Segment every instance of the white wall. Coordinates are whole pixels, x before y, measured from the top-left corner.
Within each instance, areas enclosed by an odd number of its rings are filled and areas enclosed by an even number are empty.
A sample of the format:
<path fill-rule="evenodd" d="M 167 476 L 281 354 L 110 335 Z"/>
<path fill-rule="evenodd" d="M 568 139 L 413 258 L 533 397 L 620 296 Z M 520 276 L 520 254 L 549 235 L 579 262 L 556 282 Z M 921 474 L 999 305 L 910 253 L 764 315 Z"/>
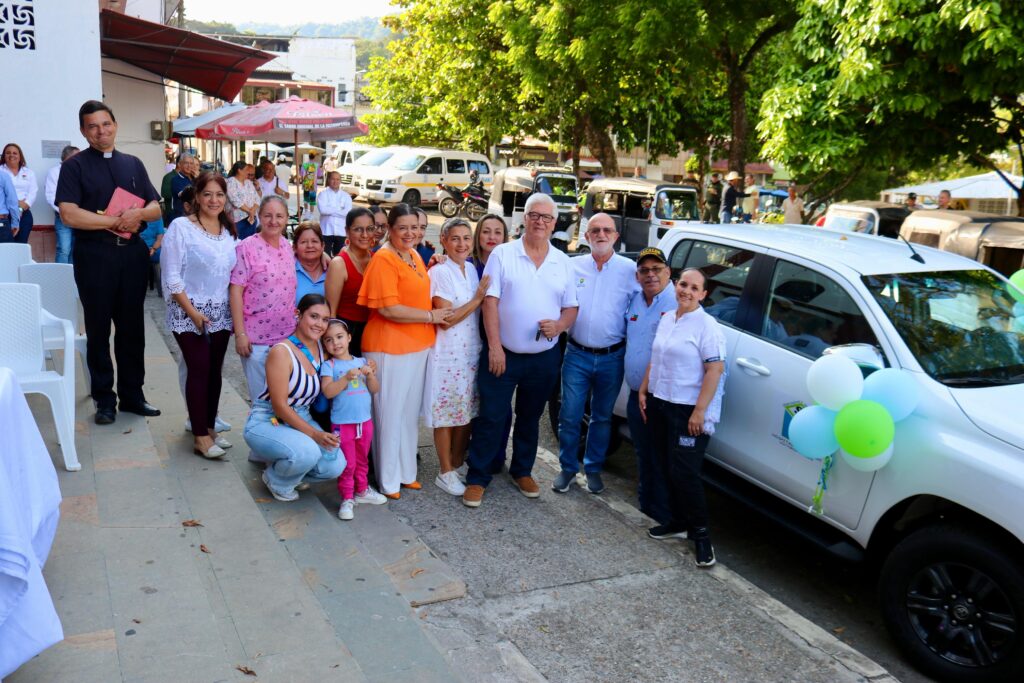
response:
<path fill-rule="evenodd" d="M 356 56 L 354 40 L 349 38 L 324 38 L 294 37 L 290 40 L 288 53 L 278 58 L 291 69 L 296 80 L 331 83 L 336 87 L 343 82 L 347 85 L 347 96 L 345 100 L 335 102 L 339 105 L 352 105 L 355 84 Z"/>
<path fill-rule="evenodd" d="M 139 157 L 143 162 L 154 185 L 158 189 L 164 173 L 164 140 L 150 140 L 150 121 L 163 121 L 165 116 L 165 94 L 163 85 L 160 77 L 121 61 L 102 57 L 102 77 L 104 101 L 114 112 L 118 125 L 116 147 L 119 151 Z"/>
<path fill-rule="evenodd" d="M 0 71 L 3 75 L 4 89 L 9 96 L 18 92 L 20 107 L 8 100 L 0 109 L 0 143 L 17 142 L 24 151 L 28 167 L 35 172 L 40 186 L 37 200 L 32 209 L 36 225 L 53 225 L 53 213 L 45 201 L 43 186 L 48 169 L 58 162 L 60 149 L 56 149 L 57 158 L 43 158 L 43 140 L 68 142 L 80 147 L 85 146 L 77 121 L 77 110 L 85 100 L 102 98 L 100 71 L 99 20 L 96 0 L 64 0 L 60 2 L 37 2 L 30 5 L 34 10 L 33 49 L 0 48 Z M 1 26 L 0 30 L 13 29 L 9 23 Z"/>

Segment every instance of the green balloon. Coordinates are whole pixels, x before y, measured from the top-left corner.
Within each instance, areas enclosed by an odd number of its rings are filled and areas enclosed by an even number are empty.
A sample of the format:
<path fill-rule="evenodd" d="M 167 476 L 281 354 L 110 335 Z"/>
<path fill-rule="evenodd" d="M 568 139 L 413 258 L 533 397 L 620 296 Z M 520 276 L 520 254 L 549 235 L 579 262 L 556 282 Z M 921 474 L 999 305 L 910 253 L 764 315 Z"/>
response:
<path fill-rule="evenodd" d="M 857 400 L 849 403 L 838 412 L 834 425 L 835 436 L 841 448 L 850 455 L 861 458 L 872 458 L 884 452 L 894 440 L 895 424 L 891 416 L 884 406 L 877 402 L 868 400 Z"/>
<path fill-rule="evenodd" d="M 1024 268 L 1014 273 L 1009 279 L 1010 284 L 1014 286 L 1006 288 L 1013 299 L 1024 304 Z"/>

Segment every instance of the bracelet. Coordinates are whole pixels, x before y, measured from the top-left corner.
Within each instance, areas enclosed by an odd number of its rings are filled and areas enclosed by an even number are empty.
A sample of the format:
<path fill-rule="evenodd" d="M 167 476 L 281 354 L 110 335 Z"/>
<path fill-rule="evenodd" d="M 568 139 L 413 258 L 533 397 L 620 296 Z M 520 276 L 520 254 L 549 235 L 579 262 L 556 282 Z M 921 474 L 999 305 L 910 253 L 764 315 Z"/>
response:
<path fill-rule="evenodd" d="M 434 321 L 433 310 L 429 310 L 428 313 L 428 323 L 433 323 Z"/>

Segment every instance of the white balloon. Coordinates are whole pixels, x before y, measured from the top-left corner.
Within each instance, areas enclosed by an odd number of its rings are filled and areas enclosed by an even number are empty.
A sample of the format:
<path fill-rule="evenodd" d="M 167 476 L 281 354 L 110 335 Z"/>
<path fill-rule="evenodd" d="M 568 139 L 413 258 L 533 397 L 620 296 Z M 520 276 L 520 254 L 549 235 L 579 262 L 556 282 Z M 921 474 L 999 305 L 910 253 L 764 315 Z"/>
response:
<path fill-rule="evenodd" d="M 864 380 L 860 367 L 852 360 L 842 355 L 825 355 L 815 360 L 807 374 L 806 384 L 809 393 L 816 402 L 833 411 L 840 411 L 847 403 L 860 399 L 863 391 Z"/>
<path fill-rule="evenodd" d="M 894 449 L 892 443 L 888 448 L 879 455 L 869 458 L 859 458 L 848 453 L 840 448 L 839 452 L 843 461 L 853 469 L 862 472 L 873 472 L 882 468 L 890 461 L 893 455 Z"/>

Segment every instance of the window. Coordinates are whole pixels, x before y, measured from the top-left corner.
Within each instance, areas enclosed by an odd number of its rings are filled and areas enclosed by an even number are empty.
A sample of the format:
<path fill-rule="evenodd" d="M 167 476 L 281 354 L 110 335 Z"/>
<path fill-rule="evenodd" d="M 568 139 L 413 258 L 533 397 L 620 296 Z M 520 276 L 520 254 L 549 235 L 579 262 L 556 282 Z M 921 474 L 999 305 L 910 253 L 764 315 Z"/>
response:
<path fill-rule="evenodd" d="M 459 174 L 466 173 L 466 165 L 464 159 L 447 159 L 446 162 L 447 173 L 452 174 L 458 173 Z"/>
<path fill-rule="evenodd" d="M 607 192 L 595 194 L 594 199 L 594 211 L 597 212 L 619 213 L 621 204 L 621 195 L 616 193 Z"/>
<path fill-rule="evenodd" d="M 442 174 L 442 159 L 439 157 L 433 157 L 425 161 L 419 168 L 417 173 L 424 174 Z"/>
<path fill-rule="evenodd" d="M 470 171 L 476 170 L 481 176 L 490 174 L 490 167 L 486 162 L 477 160 L 468 160 L 468 167 Z"/>
<path fill-rule="evenodd" d="M 696 193 L 676 190 L 663 190 L 658 193 L 655 204 L 655 212 L 658 219 L 673 220 L 695 220 L 699 218 Z"/>
<path fill-rule="evenodd" d="M 815 360 L 830 346 L 854 343 L 878 345 L 876 337 L 857 304 L 840 285 L 827 276 L 805 267 L 781 260 L 776 265 L 769 294 L 768 308 L 760 335 Z"/>
<path fill-rule="evenodd" d="M 685 268 L 699 268 L 707 278 L 708 294 L 703 303 L 705 310 L 720 321 L 731 325 L 735 323 L 739 305 L 739 298 L 754 261 L 755 252 L 731 246 L 684 239 L 673 251 L 669 259 L 674 281 Z"/>

